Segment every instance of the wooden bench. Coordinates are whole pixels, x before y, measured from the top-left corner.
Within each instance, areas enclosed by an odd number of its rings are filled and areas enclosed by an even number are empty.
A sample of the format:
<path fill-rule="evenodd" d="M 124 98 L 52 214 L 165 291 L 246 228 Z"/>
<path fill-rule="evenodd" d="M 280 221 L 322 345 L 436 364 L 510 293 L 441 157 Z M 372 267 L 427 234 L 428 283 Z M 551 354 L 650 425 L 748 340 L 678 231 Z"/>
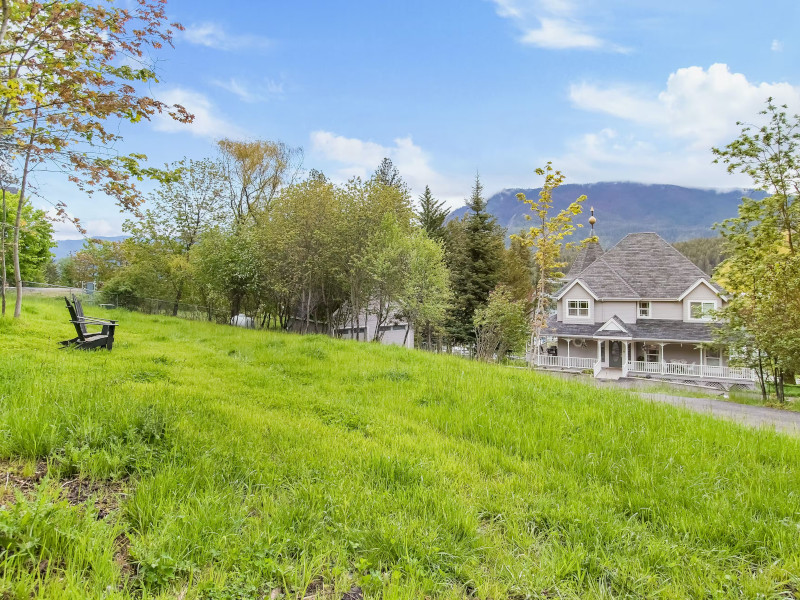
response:
<path fill-rule="evenodd" d="M 62 347 L 72 346 L 83 349 L 90 349 L 104 347 L 110 351 L 113 345 L 115 328 L 119 322 L 88 317 L 83 314 L 82 303 L 73 296 L 72 302 L 65 296 L 66 305 L 77 334 L 75 338 L 59 342 Z M 87 325 L 101 326 L 101 331 L 93 333 L 88 332 Z"/>

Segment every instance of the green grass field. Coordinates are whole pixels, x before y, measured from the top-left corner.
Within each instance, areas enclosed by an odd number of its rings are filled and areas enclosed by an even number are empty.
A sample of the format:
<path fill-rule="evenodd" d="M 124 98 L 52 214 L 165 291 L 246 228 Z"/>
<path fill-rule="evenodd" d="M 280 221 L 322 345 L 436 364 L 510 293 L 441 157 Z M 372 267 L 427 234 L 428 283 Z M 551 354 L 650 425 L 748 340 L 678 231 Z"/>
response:
<path fill-rule="evenodd" d="M 791 598 L 800 594 L 800 440 L 646 402 L 629 395 L 524 371 L 376 345 L 257 331 L 116 311 L 105 313 L 122 321 L 113 352 L 57 350 L 56 341 L 73 336 L 62 301 L 26 298 L 22 321 L 0 321 L 0 599 L 41 598 L 387 598 Z"/>

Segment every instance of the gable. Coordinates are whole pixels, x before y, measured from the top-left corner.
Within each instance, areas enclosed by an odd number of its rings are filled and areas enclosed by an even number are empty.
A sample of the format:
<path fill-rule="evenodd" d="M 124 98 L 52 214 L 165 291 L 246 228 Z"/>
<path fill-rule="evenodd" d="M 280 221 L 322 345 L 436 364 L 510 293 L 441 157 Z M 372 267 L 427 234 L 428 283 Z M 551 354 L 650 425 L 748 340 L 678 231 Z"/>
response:
<path fill-rule="evenodd" d="M 603 331 L 608 332 L 615 332 L 630 333 L 616 315 L 610 319 L 603 324 L 597 331 L 598 333 Z"/>
<path fill-rule="evenodd" d="M 557 296 L 557 300 L 561 300 L 571 290 L 576 287 L 584 292 L 589 295 L 592 299 L 597 300 L 598 298 L 592 291 L 588 286 L 579 279 L 576 279 L 566 286 Z"/>
<path fill-rule="evenodd" d="M 700 279 L 684 291 L 678 299 L 682 301 L 689 295 L 701 295 L 704 297 L 710 297 L 708 293 L 703 294 L 702 291 L 710 292 L 714 297 L 721 296 L 724 300 L 725 298 L 707 279 Z M 697 294 L 698 288 L 701 288 L 700 293 Z M 706 290 L 702 290 L 703 287 Z"/>

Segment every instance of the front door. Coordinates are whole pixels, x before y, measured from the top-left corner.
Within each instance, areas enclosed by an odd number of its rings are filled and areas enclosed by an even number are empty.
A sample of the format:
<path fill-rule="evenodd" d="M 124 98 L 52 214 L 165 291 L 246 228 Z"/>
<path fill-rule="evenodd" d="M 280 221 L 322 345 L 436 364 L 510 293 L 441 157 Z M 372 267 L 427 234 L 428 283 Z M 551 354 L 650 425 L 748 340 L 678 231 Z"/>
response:
<path fill-rule="evenodd" d="M 619 341 L 611 341 L 609 351 L 609 368 L 622 368 L 622 343 Z"/>

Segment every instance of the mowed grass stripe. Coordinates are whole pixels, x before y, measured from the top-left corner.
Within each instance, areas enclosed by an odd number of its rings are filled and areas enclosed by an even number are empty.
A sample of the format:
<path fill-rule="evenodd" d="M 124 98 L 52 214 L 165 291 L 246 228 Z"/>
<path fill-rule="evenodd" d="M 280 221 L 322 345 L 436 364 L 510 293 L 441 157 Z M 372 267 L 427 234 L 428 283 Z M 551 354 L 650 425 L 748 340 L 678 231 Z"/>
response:
<path fill-rule="evenodd" d="M 800 444 L 796 438 L 750 429 L 667 406 L 649 404 L 630 395 L 534 373 L 377 345 L 255 331 L 110 310 L 121 323 L 113 352 L 57 351 L 55 342 L 72 336 L 65 311 L 57 300 L 27 298 L 22 321 L 0 320 L 0 457 L 20 476 L 39 460 L 48 460 L 48 476 L 26 495 L 6 489 L 0 516 L 0 593 L 47 598 L 120 597 L 249 598 L 280 589 L 289 596 L 339 597 L 358 586 L 367 597 L 648 597 L 790 597 L 800 586 Z M 83 479 L 122 482 L 116 510 L 98 520 L 92 499 L 77 504 L 64 497 L 63 482 Z"/>

